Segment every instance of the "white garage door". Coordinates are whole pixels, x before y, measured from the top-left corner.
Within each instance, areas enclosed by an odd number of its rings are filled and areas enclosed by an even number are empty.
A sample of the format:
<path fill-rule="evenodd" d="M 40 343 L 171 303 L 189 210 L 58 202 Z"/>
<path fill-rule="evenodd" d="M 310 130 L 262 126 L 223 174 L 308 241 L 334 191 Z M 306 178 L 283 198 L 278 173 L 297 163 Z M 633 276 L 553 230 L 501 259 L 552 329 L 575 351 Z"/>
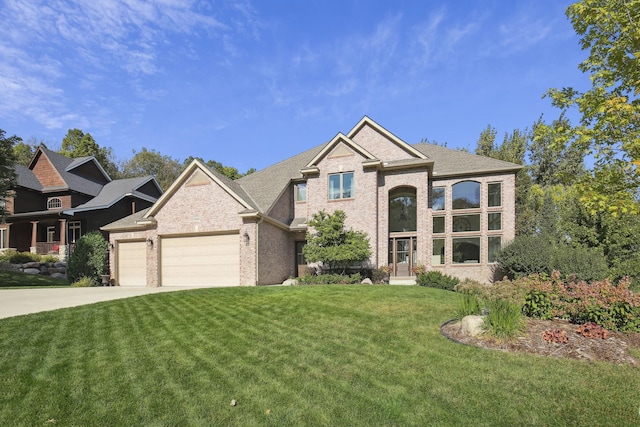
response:
<path fill-rule="evenodd" d="M 118 242 L 118 255 L 117 262 L 118 276 L 117 281 L 120 286 L 146 286 L 146 245 L 145 241 L 138 241 L 134 242 Z"/>
<path fill-rule="evenodd" d="M 240 247 L 238 234 L 227 235 L 180 237 L 165 237 L 161 239 L 161 286 L 239 286 L 239 253 Z"/>

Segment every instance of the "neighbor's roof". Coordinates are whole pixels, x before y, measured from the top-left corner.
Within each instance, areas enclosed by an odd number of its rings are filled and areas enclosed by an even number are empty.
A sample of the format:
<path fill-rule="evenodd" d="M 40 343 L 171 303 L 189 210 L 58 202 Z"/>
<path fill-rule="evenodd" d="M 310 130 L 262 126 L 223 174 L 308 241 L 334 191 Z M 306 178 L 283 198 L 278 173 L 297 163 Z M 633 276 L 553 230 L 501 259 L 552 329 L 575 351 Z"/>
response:
<path fill-rule="evenodd" d="M 99 194 L 88 202 L 71 209 L 63 211 L 67 214 L 72 214 L 85 211 L 94 210 L 105 209 L 110 207 L 122 199 L 127 196 L 134 196 L 140 199 L 148 201 L 152 203 L 157 199 L 137 190 L 149 182 L 154 182 L 157 187 L 154 178 L 150 176 L 142 177 L 117 180 L 107 183 L 102 189 Z"/>
<path fill-rule="evenodd" d="M 100 228 L 102 230 L 107 231 L 111 231 L 133 229 L 139 229 L 143 227 L 137 222 L 142 220 L 145 214 L 149 211 L 150 207 L 139 211 L 133 214 L 120 219 L 115 221 Z"/>

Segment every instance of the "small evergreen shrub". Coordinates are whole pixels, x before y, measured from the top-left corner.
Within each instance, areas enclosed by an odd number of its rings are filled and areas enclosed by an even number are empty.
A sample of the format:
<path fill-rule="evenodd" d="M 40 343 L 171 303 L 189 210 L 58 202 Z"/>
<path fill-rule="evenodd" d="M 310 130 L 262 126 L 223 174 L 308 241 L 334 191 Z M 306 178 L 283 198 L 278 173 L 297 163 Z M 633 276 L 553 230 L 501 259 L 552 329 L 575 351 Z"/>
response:
<path fill-rule="evenodd" d="M 74 251 L 70 256 L 67 268 L 67 274 L 70 282 L 74 282 L 86 277 L 93 279 L 97 283 L 99 283 L 100 275 L 104 274 L 108 274 L 109 269 L 108 260 L 108 243 L 100 232 L 90 232 L 77 240 Z"/>
<path fill-rule="evenodd" d="M 73 282 L 70 286 L 73 287 L 92 287 L 97 286 L 97 282 L 92 278 L 84 276 L 80 278 Z"/>
<path fill-rule="evenodd" d="M 455 286 L 459 284 L 459 279 L 442 273 L 440 271 L 432 270 L 424 273 L 418 274 L 417 279 L 417 284 L 421 286 L 430 287 L 452 291 L 453 291 Z"/>
<path fill-rule="evenodd" d="M 362 280 L 362 276 L 358 273 L 347 275 L 335 274 L 305 275 L 299 278 L 299 284 L 304 285 L 311 285 L 334 284 L 359 284 Z"/>

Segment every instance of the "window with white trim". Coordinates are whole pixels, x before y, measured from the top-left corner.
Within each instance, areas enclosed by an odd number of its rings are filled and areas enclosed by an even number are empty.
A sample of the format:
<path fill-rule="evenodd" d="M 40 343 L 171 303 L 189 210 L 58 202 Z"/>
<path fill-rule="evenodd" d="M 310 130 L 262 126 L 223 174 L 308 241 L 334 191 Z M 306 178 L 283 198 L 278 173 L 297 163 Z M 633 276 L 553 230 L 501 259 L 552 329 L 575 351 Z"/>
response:
<path fill-rule="evenodd" d="M 79 221 L 70 221 L 68 225 L 68 230 L 69 236 L 68 238 L 70 243 L 75 243 L 81 236 L 81 222 Z"/>
<path fill-rule="evenodd" d="M 8 247 L 8 243 L 6 241 L 7 234 L 7 230 L 3 228 L 1 229 L 0 230 L 0 249 L 4 249 Z"/>
<path fill-rule="evenodd" d="M 295 188 L 296 198 L 295 200 L 298 202 L 302 202 L 306 201 L 307 197 L 307 184 L 306 182 L 304 183 L 300 183 L 296 184 Z"/>
<path fill-rule="evenodd" d="M 62 207 L 62 203 L 60 198 L 56 197 L 51 197 L 53 198 L 49 198 L 47 202 L 47 209 L 55 209 L 60 208 Z"/>
<path fill-rule="evenodd" d="M 354 172 L 342 172 L 329 175 L 329 181 L 328 196 L 329 200 L 346 199 L 354 197 Z"/>

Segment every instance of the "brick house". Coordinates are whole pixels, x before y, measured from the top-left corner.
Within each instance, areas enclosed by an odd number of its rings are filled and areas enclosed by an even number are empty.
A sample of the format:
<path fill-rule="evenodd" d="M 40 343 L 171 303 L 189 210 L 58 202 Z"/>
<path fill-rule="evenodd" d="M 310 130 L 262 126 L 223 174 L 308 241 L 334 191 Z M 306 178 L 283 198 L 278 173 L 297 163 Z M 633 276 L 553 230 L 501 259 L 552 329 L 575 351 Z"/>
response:
<path fill-rule="evenodd" d="M 28 166 L 16 165 L 17 186 L 13 191 L 13 196 L 4 201 L 8 213 L 0 225 L 0 250 L 13 249 L 22 252 L 34 252 L 40 254 L 54 254 L 65 260 L 71 246 L 80 236 L 107 224 L 153 205 L 163 192 L 153 177 L 112 180 L 93 156 L 72 159 L 41 146 L 36 151 Z"/>
<path fill-rule="evenodd" d="M 369 266 L 392 266 L 392 281 L 411 280 L 413 267 L 420 265 L 452 275 L 490 281 L 496 253 L 504 243 L 513 239 L 515 231 L 515 175 L 521 166 L 431 144 L 408 144 L 365 116 L 347 135 L 339 133 L 330 141 L 233 182 L 195 160 L 151 208 L 101 228 L 110 233 L 112 275 L 118 285 L 167 286 L 262 285 L 280 283 L 286 278 L 298 275 L 306 263 L 302 254 L 308 219 L 317 211 L 343 210 L 346 214 L 346 227 L 364 231 L 369 237 L 372 251 Z"/>

